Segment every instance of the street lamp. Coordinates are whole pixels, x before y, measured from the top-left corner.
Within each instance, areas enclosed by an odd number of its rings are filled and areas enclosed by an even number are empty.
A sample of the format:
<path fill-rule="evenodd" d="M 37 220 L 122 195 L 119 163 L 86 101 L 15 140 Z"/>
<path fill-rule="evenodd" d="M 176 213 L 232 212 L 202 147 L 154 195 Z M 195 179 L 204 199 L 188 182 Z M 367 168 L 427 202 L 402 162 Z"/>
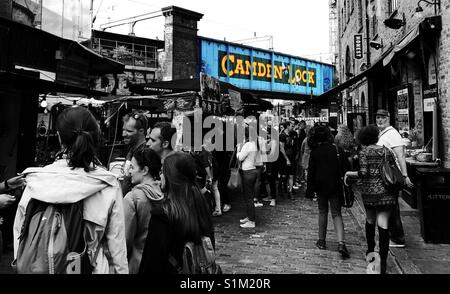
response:
<path fill-rule="evenodd" d="M 423 8 L 420 5 L 421 2 L 424 2 L 430 5 L 434 5 L 435 15 L 439 14 L 438 13 L 438 8 L 440 12 L 441 4 L 441 0 L 435 0 L 432 2 L 425 0 L 420 0 L 417 4 L 416 13 L 420 13 L 423 12 Z"/>

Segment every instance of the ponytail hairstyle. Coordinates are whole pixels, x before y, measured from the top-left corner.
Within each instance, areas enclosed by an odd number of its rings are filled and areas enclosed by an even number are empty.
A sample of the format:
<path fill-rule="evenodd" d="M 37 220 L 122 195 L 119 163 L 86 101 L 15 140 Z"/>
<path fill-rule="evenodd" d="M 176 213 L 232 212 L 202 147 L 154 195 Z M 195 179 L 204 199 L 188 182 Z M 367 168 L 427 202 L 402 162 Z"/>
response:
<path fill-rule="evenodd" d="M 89 110 L 83 107 L 72 107 L 66 109 L 58 116 L 56 126 L 61 142 L 67 154 L 68 165 L 74 169 L 77 168 L 82 168 L 87 172 L 92 171 L 100 163 L 97 157 L 97 149 L 100 138 L 100 130 L 96 120 Z"/>

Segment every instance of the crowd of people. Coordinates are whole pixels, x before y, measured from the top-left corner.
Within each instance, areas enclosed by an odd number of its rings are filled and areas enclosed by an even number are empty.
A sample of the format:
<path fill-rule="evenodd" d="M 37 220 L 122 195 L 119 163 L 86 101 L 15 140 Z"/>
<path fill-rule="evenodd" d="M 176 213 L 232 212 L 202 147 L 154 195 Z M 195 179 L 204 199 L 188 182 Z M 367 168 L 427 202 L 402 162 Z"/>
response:
<path fill-rule="evenodd" d="M 0 183 L 0 193 L 24 186 L 14 221 L 14 258 L 18 255 L 20 238 L 30 199 L 59 204 L 83 202 L 83 218 L 85 222 L 89 260 L 94 273 L 177 273 L 182 262 L 183 245 L 187 242 L 199 243 L 203 235 L 209 237 L 215 247 L 213 219 L 231 210 L 230 194 L 227 188 L 230 172 L 225 166 L 231 166 L 234 160 L 239 167 L 242 182 L 241 191 L 246 207 L 245 214 L 238 224 L 243 228 L 255 228 L 257 224 L 257 208 L 266 205 L 274 207 L 280 198 L 295 200 L 295 190 L 304 188 L 304 196 L 318 204 L 318 239 L 315 246 L 325 250 L 329 209 L 332 216 L 338 243 L 337 251 L 345 258 L 350 257 L 345 241 L 345 231 L 341 211 L 342 185 L 352 185 L 353 189 L 360 191 L 366 210 L 367 255 L 375 251 L 375 226 L 378 225 L 381 273 L 386 273 L 386 262 L 389 245 L 404 246 L 405 238 L 399 213 L 398 191 L 389 191 L 383 185 L 378 165 L 385 157 L 399 165 L 407 185 L 413 185 L 407 176 L 403 142 L 397 131 L 389 125 L 389 112 L 379 109 L 376 117 L 377 125 L 366 126 L 353 135 L 345 124 L 338 127 L 337 134 L 326 124 L 307 125 L 305 121 L 293 118 L 282 121 L 279 126 L 271 125 L 266 129 L 268 136 L 258 135 L 256 139 L 251 139 L 252 125 L 245 125 L 245 140 L 237 145 L 234 152 L 210 150 L 204 145 L 200 151 L 175 151 L 171 141 L 177 130 L 170 122 L 159 122 L 150 128 L 146 116 L 138 112 L 127 115 L 123 118 L 122 136 L 128 147 L 120 178 L 107 170 L 98 159 L 97 150 L 101 134 L 96 120 L 88 110 L 82 107 L 65 109 L 58 117 L 56 126 L 62 149 L 54 163 L 41 168 L 28 168 L 19 176 Z M 0 194 L 0 208 L 11 205 L 16 199 L 8 194 Z"/>

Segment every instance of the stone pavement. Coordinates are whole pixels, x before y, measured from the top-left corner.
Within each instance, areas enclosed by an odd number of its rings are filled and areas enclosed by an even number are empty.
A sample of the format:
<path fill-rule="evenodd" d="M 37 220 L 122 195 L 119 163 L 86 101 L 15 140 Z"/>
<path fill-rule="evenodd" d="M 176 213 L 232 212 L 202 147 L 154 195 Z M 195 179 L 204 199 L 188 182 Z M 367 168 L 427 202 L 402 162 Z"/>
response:
<path fill-rule="evenodd" d="M 350 259 L 343 260 L 337 250 L 337 244 L 331 217 L 329 216 L 326 250 L 320 250 L 316 248 L 315 243 L 317 239 L 318 223 L 318 213 L 317 202 L 305 199 L 303 192 L 298 191 L 295 200 L 282 199 L 278 201 L 276 207 L 270 207 L 265 203 L 264 207 L 256 208 L 256 229 L 243 229 L 239 227 L 239 220 L 245 216 L 245 207 L 240 195 L 233 195 L 231 211 L 215 218 L 217 260 L 225 273 L 230 274 L 294 274 L 298 273 L 317 274 L 365 274 L 367 265 L 364 257 L 366 244 L 364 230 L 364 212 L 361 199 L 357 195 L 357 200 L 352 208 L 342 210 L 346 236 L 347 246 L 351 255 Z M 407 240 L 407 248 L 391 248 L 388 260 L 388 274 L 415 274 L 450 273 L 450 245 L 444 244 L 428 244 L 424 242 L 420 234 L 420 227 L 418 211 L 410 208 L 405 202 L 401 201 L 401 212 Z M 0 274 L 12 274 L 9 264 L 12 259 L 12 251 L 8 250 L 2 257 L 0 261 Z"/>
<path fill-rule="evenodd" d="M 215 218 L 217 259 L 225 273 L 234 274 L 338 274 L 365 274 L 367 265 L 365 258 L 365 237 L 364 228 L 360 227 L 358 222 L 349 209 L 342 209 L 346 236 L 347 247 L 351 255 L 350 259 L 343 260 L 337 250 L 337 242 L 330 213 L 328 219 L 327 250 L 319 250 L 315 245 L 318 233 L 318 213 L 317 202 L 303 198 L 304 193 L 299 191 L 294 201 L 286 199 L 277 202 L 276 207 L 270 207 L 265 203 L 264 207 L 256 208 L 256 229 L 243 229 L 239 227 L 239 220 L 245 216 L 245 208 L 240 196 L 234 196 L 231 211 Z M 388 273 L 400 273 L 394 265 L 391 257 L 388 262 Z"/>

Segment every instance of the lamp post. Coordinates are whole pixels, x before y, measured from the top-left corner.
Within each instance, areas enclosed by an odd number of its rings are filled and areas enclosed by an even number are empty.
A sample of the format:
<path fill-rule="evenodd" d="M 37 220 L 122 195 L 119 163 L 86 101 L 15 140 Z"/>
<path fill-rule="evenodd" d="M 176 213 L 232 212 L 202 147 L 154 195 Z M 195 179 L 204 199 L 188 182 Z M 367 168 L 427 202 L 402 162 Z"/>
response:
<path fill-rule="evenodd" d="M 423 12 L 423 8 L 420 5 L 421 2 L 424 2 L 430 5 L 434 5 L 435 15 L 439 14 L 438 13 L 438 8 L 440 12 L 441 4 L 441 0 L 435 0 L 431 2 L 431 1 L 424 0 L 420 0 L 417 4 L 416 13 L 420 13 Z"/>

